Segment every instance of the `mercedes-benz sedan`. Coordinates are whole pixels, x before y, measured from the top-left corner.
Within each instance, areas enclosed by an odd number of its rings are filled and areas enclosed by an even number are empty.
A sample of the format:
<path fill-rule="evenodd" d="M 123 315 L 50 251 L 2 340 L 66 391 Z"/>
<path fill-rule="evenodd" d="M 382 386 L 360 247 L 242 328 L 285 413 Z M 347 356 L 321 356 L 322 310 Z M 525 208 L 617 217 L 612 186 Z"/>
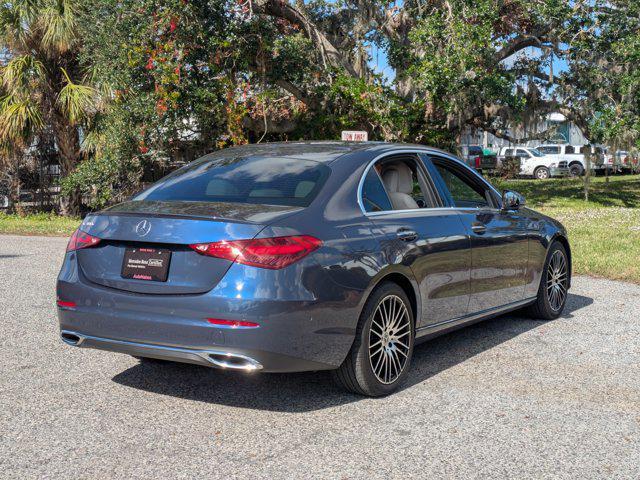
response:
<path fill-rule="evenodd" d="M 423 146 L 380 143 L 305 142 L 246 146 L 217 151 L 175 171 L 129 201 L 88 216 L 70 240 L 57 285 L 57 301 L 62 340 L 71 345 L 120 352 L 137 357 L 170 360 L 244 371 L 289 372 L 311 370 L 334 370 L 336 380 L 352 392 L 375 396 L 389 394 L 407 377 L 415 343 L 495 315 L 526 307 L 535 318 L 554 319 L 563 312 L 571 277 L 571 255 L 565 229 L 556 221 L 525 207 L 523 198 L 515 192 L 499 192 L 452 154 Z"/>

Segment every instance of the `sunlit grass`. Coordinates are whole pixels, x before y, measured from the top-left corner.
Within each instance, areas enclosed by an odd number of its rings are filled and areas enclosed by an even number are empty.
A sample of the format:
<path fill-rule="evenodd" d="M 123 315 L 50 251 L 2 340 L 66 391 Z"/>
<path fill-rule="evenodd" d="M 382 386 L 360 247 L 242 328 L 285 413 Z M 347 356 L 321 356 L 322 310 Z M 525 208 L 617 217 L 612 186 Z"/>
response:
<path fill-rule="evenodd" d="M 560 220 L 567 228 L 573 253 L 574 273 L 591 275 L 640 283 L 640 176 L 611 176 L 609 182 L 603 177 L 591 178 L 590 201 L 585 203 L 583 183 L 581 179 L 554 179 L 545 181 L 531 180 L 516 180 L 494 183 L 497 187 L 515 190 L 524 195 L 528 206 Z"/>
<path fill-rule="evenodd" d="M 70 236 L 82 221 L 78 218 L 71 218 L 63 217 L 53 214 L 32 214 L 24 216 L 10 215 L 0 213 L 0 234 L 35 235 L 66 236 Z"/>

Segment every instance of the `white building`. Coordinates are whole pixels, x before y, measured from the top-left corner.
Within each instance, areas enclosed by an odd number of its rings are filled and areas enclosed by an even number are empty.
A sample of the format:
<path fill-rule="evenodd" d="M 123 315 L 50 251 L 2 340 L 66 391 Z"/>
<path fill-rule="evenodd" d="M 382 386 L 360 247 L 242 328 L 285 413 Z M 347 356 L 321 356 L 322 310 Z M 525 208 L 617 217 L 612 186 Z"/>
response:
<path fill-rule="evenodd" d="M 517 127 L 511 131 L 508 130 L 509 135 L 513 137 L 520 138 L 527 137 L 550 129 L 556 127 L 555 132 L 551 134 L 549 138 L 542 140 L 531 141 L 526 144 L 529 146 L 535 146 L 545 143 L 566 143 L 574 145 L 585 145 L 589 143 L 579 128 L 573 122 L 567 121 L 566 117 L 560 113 L 551 113 L 544 118 L 532 129 L 530 125 L 526 132 L 522 127 Z M 485 131 L 473 129 L 469 129 L 463 135 L 461 141 L 461 146 L 476 145 L 481 145 L 482 147 L 496 150 L 503 146 L 511 146 L 512 144 L 506 140 L 495 136 Z"/>

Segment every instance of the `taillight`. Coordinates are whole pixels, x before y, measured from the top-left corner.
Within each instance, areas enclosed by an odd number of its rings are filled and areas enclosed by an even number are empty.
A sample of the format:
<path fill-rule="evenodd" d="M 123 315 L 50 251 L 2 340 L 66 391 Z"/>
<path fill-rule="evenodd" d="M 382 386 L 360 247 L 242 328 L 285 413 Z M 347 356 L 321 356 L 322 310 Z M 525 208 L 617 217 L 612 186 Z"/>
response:
<path fill-rule="evenodd" d="M 251 266 L 270 269 L 281 269 L 301 259 L 321 246 L 321 240 L 311 236 L 305 235 L 301 236 L 292 236 L 267 238 L 247 240 L 223 241 L 210 243 L 193 244 L 189 246 L 200 254 L 213 257 L 220 258 Z"/>
<path fill-rule="evenodd" d="M 73 233 L 68 243 L 66 251 L 68 252 L 97 245 L 100 241 L 100 238 L 90 235 L 78 229 Z"/>
<path fill-rule="evenodd" d="M 475 166 L 476 168 L 480 168 L 481 166 L 481 158 L 482 157 L 479 156 L 475 157 Z"/>

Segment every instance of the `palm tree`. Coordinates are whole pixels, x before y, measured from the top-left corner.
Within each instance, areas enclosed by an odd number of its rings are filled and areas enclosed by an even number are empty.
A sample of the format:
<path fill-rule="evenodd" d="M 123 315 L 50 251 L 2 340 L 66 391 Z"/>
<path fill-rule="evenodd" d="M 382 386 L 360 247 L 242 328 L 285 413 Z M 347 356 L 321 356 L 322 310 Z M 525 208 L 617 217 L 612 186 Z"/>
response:
<path fill-rule="evenodd" d="M 78 5 L 78 0 L 18 0 L 4 3 L 0 6 L 0 43 L 6 59 L 0 69 L 0 79 L 2 95 L 0 99 L 0 145 L 30 145 L 34 137 L 45 128 L 51 128 L 60 157 L 61 171 L 63 178 L 72 172 L 82 158 L 80 130 L 94 112 L 98 97 L 97 92 L 86 84 L 87 79 L 79 59 L 80 41 L 76 22 Z M 80 196 L 77 192 L 60 199 L 61 213 L 68 215 L 78 215 L 80 205 Z"/>

